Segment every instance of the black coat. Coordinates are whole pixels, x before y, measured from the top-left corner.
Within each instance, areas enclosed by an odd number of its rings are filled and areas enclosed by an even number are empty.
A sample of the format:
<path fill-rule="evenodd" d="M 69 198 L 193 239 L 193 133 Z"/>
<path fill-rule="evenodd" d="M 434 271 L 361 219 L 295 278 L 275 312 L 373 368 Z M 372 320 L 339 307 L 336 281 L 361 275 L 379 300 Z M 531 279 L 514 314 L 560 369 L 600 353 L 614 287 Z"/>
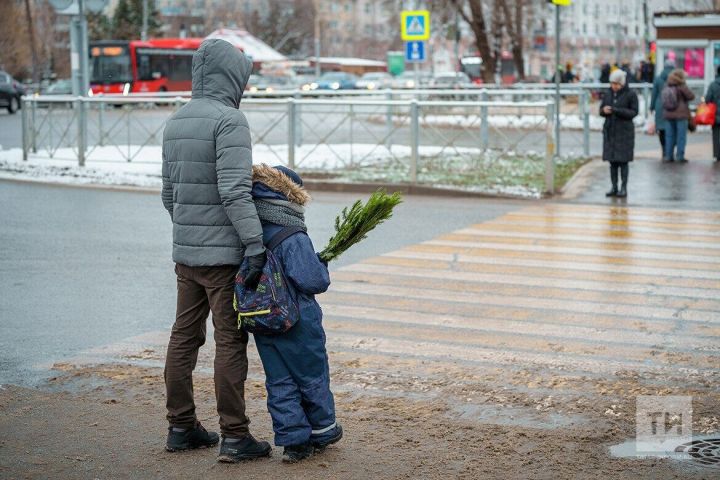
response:
<path fill-rule="evenodd" d="M 603 161 L 626 163 L 633 160 L 634 150 L 635 128 L 632 120 L 638 113 L 638 99 L 636 93 L 629 89 L 626 85 L 616 93 L 609 89 L 604 95 L 600 107 L 600 115 L 606 118 L 603 129 Z M 609 116 L 602 112 L 604 106 L 611 106 L 613 110 Z"/>

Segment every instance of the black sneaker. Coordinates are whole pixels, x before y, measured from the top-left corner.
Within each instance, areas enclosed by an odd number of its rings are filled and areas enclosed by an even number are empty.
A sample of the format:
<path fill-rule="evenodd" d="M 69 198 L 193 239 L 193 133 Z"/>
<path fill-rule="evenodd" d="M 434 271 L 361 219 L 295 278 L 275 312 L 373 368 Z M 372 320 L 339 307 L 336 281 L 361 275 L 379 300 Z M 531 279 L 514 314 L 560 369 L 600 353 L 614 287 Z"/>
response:
<path fill-rule="evenodd" d="M 213 447 L 219 442 L 219 435 L 214 432 L 208 432 L 198 421 L 194 427 L 180 431 L 178 429 L 170 426 L 166 443 L 166 451 L 173 452 L 201 448 Z"/>
<path fill-rule="evenodd" d="M 286 463 L 295 463 L 308 458 L 312 456 L 314 452 L 313 446 L 309 441 L 307 443 L 285 447 L 283 452 L 282 461 Z"/>
<path fill-rule="evenodd" d="M 252 435 L 249 434 L 236 441 L 233 439 L 223 438 L 218 457 L 218 462 L 231 463 L 236 463 L 241 461 L 270 456 L 272 449 L 269 443 L 265 441 L 256 441 Z"/>
<path fill-rule="evenodd" d="M 341 424 L 338 423 L 336 426 L 335 431 L 333 436 L 329 438 L 325 438 L 321 441 L 313 441 L 311 438 L 311 443 L 317 452 L 321 452 L 325 450 L 329 445 L 336 443 L 342 439 L 343 435 L 343 430 Z"/>

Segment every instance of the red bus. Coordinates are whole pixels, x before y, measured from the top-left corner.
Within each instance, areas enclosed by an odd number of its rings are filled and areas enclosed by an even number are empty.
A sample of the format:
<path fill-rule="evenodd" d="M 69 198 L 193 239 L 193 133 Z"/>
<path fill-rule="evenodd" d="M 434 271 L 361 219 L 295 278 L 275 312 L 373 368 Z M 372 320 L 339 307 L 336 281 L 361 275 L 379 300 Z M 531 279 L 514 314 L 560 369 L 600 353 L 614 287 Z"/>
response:
<path fill-rule="evenodd" d="M 93 94 L 104 93 L 112 94 L 147 93 L 170 91 L 191 91 L 191 74 L 192 56 L 202 42 L 203 38 L 164 38 L 145 41 L 100 41 L 90 43 L 90 86 Z"/>

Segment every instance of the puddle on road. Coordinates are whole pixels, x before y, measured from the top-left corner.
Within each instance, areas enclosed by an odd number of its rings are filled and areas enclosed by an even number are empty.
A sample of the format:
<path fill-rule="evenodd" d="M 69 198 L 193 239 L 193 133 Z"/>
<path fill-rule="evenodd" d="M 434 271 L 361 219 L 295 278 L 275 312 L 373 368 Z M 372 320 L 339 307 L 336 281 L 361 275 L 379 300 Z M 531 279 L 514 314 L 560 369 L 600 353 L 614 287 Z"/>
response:
<path fill-rule="evenodd" d="M 452 410 L 458 414 L 460 419 L 471 420 L 486 424 L 544 429 L 555 429 L 588 424 L 588 419 L 582 416 L 570 414 L 566 415 L 550 412 L 536 412 L 526 408 L 512 407 L 496 405 L 462 404 L 453 406 Z"/>

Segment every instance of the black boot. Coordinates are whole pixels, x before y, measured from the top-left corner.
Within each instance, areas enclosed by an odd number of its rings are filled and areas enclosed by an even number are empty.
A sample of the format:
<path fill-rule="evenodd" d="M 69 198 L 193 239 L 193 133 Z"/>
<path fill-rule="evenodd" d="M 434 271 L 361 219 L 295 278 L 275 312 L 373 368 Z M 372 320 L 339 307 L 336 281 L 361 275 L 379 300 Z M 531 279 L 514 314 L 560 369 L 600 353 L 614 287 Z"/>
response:
<path fill-rule="evenodd" d="M 219 438 L 218 434 L 214 432 L 207 432 L 198 421 L 194 428 L 182 429 L 175 427 L 169 427 L 166 445 L 166 451 L 173 452 L 201 448 L 211 447 L 217 445 Z"/>
<path fill-rule="evenodd" d="M 312 456 L 314 452 L 314 449 L 311 443 L 308 442 L 303 444 L 290 446 L 286 446 L 283 452 L 282 461 L 288 463 L 295 463 Z"/>
<path fill-rule="evenodd" d="M 236 463 L 241 461 L 270 456 L 272 449 L 268 442 L 255 440 L 249 433 L 248 435 L 239 439 L 223 438 L 218 459 L 219 462 L 230 463 Z"/>
<path fill-rule="evenodd" d="M 332 444 L 336 443 L 342 439 L 343 435 L 343 430 L 341 425 L 337 422 L 333 435 L 329 438 L 325 438 L 321 441 L 315 441 L 311 440 L 313 446 L 318 453 L 324 451 L 326 447 Z"/>
<path fill-rule="evenodd" d="M 629 175 L 629 165 L 626 163 L 620 167 L 621 181 L 622 181 L 620 190 L 616 196 L 620 198 L 624 198 L 627 197 L 627 187 Z"/>
<path fill-rule="evenodd" d="M 619 164 L 614 162 L 610 162 L 610 176 L 612 187 L 606 194 L 606 197 L 612 197 L 617 195 L 618 189 L 617 187 L 618 183 Z"/>

